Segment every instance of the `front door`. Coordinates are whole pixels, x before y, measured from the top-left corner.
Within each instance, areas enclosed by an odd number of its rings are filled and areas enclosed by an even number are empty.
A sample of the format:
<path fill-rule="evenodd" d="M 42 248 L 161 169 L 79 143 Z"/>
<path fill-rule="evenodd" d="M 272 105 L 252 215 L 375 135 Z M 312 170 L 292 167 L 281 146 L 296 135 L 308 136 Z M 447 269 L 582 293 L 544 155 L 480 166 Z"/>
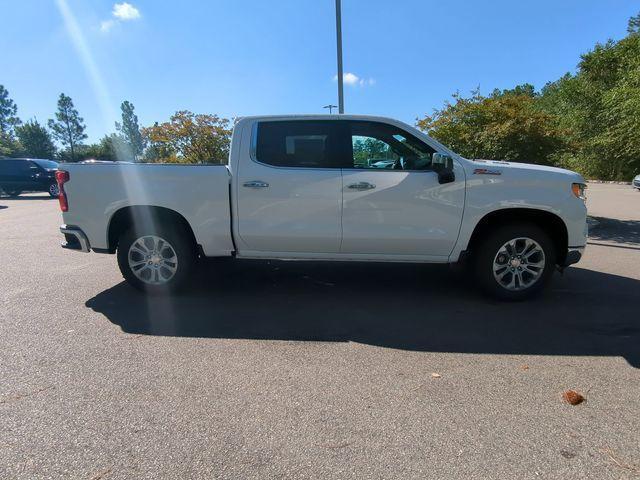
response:
<path fill-rule="evenodd" d="M 431 157 L 435 150 L 416 137 L 398 127 L 383 123 L 364 121 L 347 121 L 342 134 L 350 136 L 351 160 L 343 172 L 343 235 L 341 252 L 355 254 L 402 255 L 417 255 L 446 258 L 454 247 L 462 220 L 465 181 L 461 169 L 456 169 L 456 178 L 454 182 L 441 185 L 436 172 L 431 169 Z"/>
<path fill-rule="evenodd" d="M 265 121 L 257 124 L 252 133 L 251 158 L 239 162 L 236 184 L 238 229 L 245 255 L 254 255 L 258 252 L 308 253 L 339 253 L 341 233 L 342 185 L 340 164 L 336 155 L 335 134 L 335 123 L 327 121 Z"/>
<path fill-rule="evenodd" d="M 38 191 L 42 189 L 42 181 L 41 176 L 43 171 L 38 165 L 31 161 L 23 161 L 24 166 L 22 166 L 24 173 L 23 180 L 24 178 L 24 184 L 23 189 L 30 191 Z"/>

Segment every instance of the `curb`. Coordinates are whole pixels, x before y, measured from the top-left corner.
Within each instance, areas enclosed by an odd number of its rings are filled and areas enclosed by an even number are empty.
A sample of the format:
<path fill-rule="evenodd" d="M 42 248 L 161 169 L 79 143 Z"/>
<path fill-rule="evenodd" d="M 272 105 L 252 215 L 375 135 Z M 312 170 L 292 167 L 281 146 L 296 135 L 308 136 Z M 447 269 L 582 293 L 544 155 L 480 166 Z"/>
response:
<path fill-rule="evenodd" d="M 632 183 L 633 182 L 619 181 L 614 181 L 594 180 L 587 180 L 586 179 L 587 183 L 602 184 L 607 184 L 626 185 L 631 185 Z"/>

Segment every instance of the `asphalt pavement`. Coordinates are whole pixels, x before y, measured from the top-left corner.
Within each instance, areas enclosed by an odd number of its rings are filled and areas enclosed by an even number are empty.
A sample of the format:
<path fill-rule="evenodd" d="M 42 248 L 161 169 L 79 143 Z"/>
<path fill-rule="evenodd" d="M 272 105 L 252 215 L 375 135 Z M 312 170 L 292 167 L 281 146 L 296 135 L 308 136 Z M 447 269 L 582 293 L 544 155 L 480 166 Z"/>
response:
<path fill-rule="evenodd" d="M 522 303 L 500 303 L 483 297 L 463 275 L 443 266 L 210 261 L 200 268 L 191 291 L 177 296 L 145 297 L 123 283 L 114 256 L 63 251 L 57 229 L 61 221 L 57 202 L 37 193 L 0 201 L 0 478 L 140 479 L 145 478 L 285 479 L 452 478 L 477 479 L 621 479 L 640 478 L 640 193 L 628 186 L 591 184 L 587 196 L 593 226 L 585 259 L 559 276 L 540 298 Z M 587 397 L 581 405 L 568 405 L 560 395 L 571 388 Z"/>

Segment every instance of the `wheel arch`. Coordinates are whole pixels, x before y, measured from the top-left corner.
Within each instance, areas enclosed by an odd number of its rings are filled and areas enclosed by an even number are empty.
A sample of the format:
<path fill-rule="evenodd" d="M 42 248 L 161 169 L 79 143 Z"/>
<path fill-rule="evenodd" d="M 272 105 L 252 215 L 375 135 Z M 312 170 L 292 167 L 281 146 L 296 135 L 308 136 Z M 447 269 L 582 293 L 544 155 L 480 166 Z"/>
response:
<path fill-rule="evenodd" d="M 180 226 L 187 234 L 195 245 L 197 245 L 196 237 L 189 223 L 184 216 L 174 210 L 165 207 L 137 205 L 124 207 L 116 211 L 111 218 L 107 230 L 107 235 L 108 249 L 109 253 L 114 253 L 117 249 L 119 237 L 128 229 L 133 226 L 144 230 L 160 224 L 164 226 L 171 224 Z"/>
<path fill-rule="evenodd" d="M 567 253 L 568 245 L 568 231 L 565 222 L 557 215 L 549 211 L 530 208 L 507 208 L 493 211 L 485 215 L 476 225 L 469 241 L 467 248 L 467 252 L 473 252 L 477 247 L 482 238 L 495 227 L 509 224 L 526 222 L 534 224 L 545 231 L 551 238 L 556 248 L 556 260 L 558 264 L 562 264 Z"/>

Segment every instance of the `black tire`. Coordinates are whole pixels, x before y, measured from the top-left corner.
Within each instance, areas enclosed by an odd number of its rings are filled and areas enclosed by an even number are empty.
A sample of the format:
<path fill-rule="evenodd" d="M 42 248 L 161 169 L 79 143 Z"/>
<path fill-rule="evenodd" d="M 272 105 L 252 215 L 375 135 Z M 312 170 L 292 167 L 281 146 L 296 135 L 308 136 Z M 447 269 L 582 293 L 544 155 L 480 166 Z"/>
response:
<path fill-rule="evenodd" d="M 118 266 L 125 280 L 138 290 L 151 294 L 163 294 L 180 290 L 186 286 L 190 278 L 195 262 L 197 254 L 196 246 L 188 232 L 179 224 L 160 225 L 139 229 L 131 228 L 123 233 L 119 239 L 117 253 Z M 138 251 L 130 251 L 133 244 L 139 242 L 142 237 L 159 237 L 172 248 L 177 259 L 175 263 L 175 273 L 164 283 L 159 284 L 149 283 L 162 277 L 169 277 L 171 263 L 160 265 L 143 266 L 138 270 L 151 269 L 151 277 L 147 280 L 138 276 L 146 277 L 146 273 L 136 274 L 130 265 L 129 259 L 131 254 L 132 261 L 140 261 L 142 258 Z M 163 252 L 159 253 L 160 257 L 167 254 L 166 246 Z M 146 243 L 153 244 L 153 239 L 147 238 Z M 136 249 L 141 244 L 137 243 Z M 154 267 L 159 270 L 154 272 Z"/>
<path fill-rule="evenodd" d="M 48 190 L 47 190 L 51 198 L 58 198 L 59 194 L 58 186 L 57 183 L 53 183 L 49 185 Z"/>
<path fill-rule="evenodd" d="M 549 235 L 536 225 L 527 223 L 504 225 L 489 233 L 480 243 L 474 254 L 474 266 L 476 280 L 483 291 L 494 298 L 515 301 L 527 299 L 539 293 L 551 279 L 555 267 L 557 252 L 554 244 Z M 503 260 L 499 259 L 498 255 L 504 245 L 511 240 L 522 238 L 530 239 L 537 243 L 543 252 L 544 260 L 540 254 L 534 254 L 532 262 L 536 260 L 543 265 L 541 272 L 536 266 L 537 276 L 531 274 L 526 271 L 520 270 L 511 263 L 511 257 L 502 256 Z M 499 282 L 494 274 L 494 264 L 496 260 L 500 262 L 505 261 L 505 269 L 513 270 L 516 274 L 507 272 L 502 281 L 507 284 L 514 280 L 515 286 L 510 289 Z M 521 260 L 518 256 L 514 255 L 513 261 L 517 266 Z M 524 241 L 520 240 L 516 245 L 516 249 L 522 248 Z M 533 266 L 525 267 L 525 262 L 521 268 L 534 270 Z M 506 271 L 501 268 L 497 274 L 501 274 Z M 525 278 L 521 284 L 519 278 Z M 531 281 L 531 285 L 525 285 Z"/>

